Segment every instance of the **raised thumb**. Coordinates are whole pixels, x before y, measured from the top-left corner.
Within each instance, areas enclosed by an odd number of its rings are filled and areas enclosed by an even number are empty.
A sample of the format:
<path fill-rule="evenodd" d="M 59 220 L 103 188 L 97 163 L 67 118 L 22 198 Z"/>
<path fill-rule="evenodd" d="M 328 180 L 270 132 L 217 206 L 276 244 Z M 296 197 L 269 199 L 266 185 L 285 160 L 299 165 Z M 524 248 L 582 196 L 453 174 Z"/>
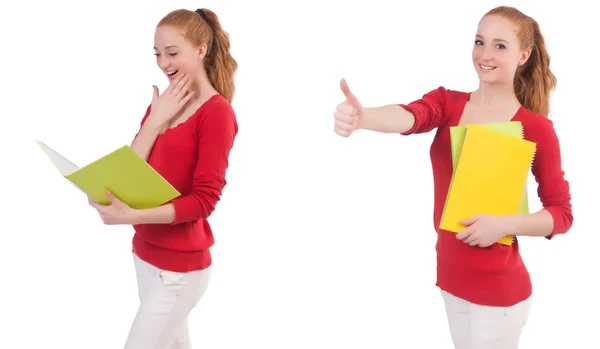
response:
<path fill-rule="evenodd" d="M 360 111 L 362 108 L 362 106 L 357 97 L 353 94 L 348 85 L 345 79 L 340 80 L 340 87 L 344 95 L 349 103 Z"/>
<path fill-rule="evenodd" d="M 153 98 L 151 99 L 156 100 L 154 99 L 158 98 L 159 92 L 158 87 L 155 85 L 151 86 L 153 87 Z"/>

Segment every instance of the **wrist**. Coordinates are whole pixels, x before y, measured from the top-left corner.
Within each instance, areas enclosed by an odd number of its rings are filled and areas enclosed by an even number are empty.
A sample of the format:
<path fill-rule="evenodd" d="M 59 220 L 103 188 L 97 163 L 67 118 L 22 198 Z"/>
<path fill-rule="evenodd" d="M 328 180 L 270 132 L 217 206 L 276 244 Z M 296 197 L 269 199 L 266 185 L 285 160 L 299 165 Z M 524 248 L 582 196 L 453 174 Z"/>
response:
<path fill-rule="evenodd" d="M 140 216 L 141 210 L 132 208 L 131 207 L 128 211 L 126 220 L 127 220 L 128 223 L 132 225 L 137 224 L 140 222 Z"/>
<path fill-rule="evenodd" d="M 504 216 L 505 222 L 507 229 L 511 235 L 516 235 L 520 232 L 522 231 L 524 216 L 525 215 L 519 214 L 510 214 Z"/>
<path fill-rule="evenodd" d="M 155 120 L 160 120 L 160 118 L 156 116 L 157 115 L 151 113 L 148 117 L 144 125 L 145 126 L 153 132 L 158 133 L 156 134 L 161 134 L 166 130 L 167 126 L 165 122 L 160 122 Z"/>

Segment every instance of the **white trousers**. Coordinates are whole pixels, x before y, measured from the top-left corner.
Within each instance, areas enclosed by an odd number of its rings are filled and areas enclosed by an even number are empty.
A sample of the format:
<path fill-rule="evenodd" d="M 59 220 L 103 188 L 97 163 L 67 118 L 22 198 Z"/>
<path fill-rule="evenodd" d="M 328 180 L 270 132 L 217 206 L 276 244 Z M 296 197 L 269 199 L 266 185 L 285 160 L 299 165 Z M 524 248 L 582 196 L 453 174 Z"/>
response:
<path fill-rule="evenodd" d="M 134 263 L 136 271 L 140 304 L 125 345 L 125 349 L 190 349 L 191 345 L 188 333 L 188 315 L 197 304 L 204 293 L 209 283 L 211 268 L 183 273 L 162 270 L 140 259 L 134 255 Z"/>
<path fill-rule="evenodd" d="M 519 342 L 522 330 L 527 321 L 531 303 L 531 297 L 524 301 L 510 307 L 497 307 L 485 306 L 471 303 L 442 290 L 442 294 L 444 301 L 452 340 L 456 349 L 515 349 L 519 348 Z"/>

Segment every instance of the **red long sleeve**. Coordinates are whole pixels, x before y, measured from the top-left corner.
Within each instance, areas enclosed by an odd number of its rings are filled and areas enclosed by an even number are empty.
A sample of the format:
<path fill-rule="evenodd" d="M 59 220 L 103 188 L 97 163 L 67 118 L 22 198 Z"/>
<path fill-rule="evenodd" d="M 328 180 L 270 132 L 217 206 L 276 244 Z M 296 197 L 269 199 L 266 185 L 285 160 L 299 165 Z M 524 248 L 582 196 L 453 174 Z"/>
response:
<path fill-rule="evenodd" d="M 198 123 L 197 131 L 198 147 L 195 167 L 190 193 L 172 200 L 176 214 L 174 224 L 208 218 L 214 210 L 216 205 L 219 200 L 226 183 L 225 177 L 228 166 L 228 159 L 237 131 L 235 116 L 228 106 L 222 104 L 217 106 Z"/>
<path fill-rule="evenodd" d="M 521 117 L 524 126 L 526 138 L 536 143 L 536 151 L 534 161 L 532 165 L 532 173 L 538 185 L 537 192 L 543 207 L 546 210 L 552 215 L 554 222 L 554 228 L 552 234 L 546 238 L 550 239 L 556 235 L 566 233 L 572 225 L 573 219 L 570 190 L 569 182 L 564 178 L 565 173 L 562 168 L 561 152 L 558 138 L 553 125 L 552 121 L 540 115 L 530 113 L 529 117 Z"/>

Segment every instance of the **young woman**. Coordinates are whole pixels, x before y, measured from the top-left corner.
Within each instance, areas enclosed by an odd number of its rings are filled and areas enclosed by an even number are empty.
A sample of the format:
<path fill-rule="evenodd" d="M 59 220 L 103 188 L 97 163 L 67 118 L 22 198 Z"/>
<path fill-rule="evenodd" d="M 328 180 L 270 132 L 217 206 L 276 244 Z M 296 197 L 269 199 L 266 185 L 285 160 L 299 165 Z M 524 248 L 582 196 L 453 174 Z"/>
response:
<path fill-rule="evenodd" d="M 157 208 L 137 210 L 131 208 L 109 193 L 112 204 L 105 206 L 90 202 L 98 211 L 105 224 L 130 224 L 134 226 L 133 253 L 141 303 L 125 345 L 126 349 L 153 349 L 190 348 L 186 318 L 206 290 L 210 275 L 211 255 L 209 250 L 214 241 L 210 225 L 207 220 L 215 208 L 226 182 L 225 178 L 229 154 L 238 130 L 235 114 L 230 104 L 234 93 L 234 75 L 238 63 L 230 56 L 228 34 L 223 31 L 216 15 L 206 8 L 195 11 L 177 10 L 166 15 L 157 25 L 154 42 L 158 66 L 171 83 L 161 95 L 155 85 L 151 104 L 147 109 L 131 147 L 183 195 Z"/>
<path fill-rule="evenodd" d="M 502 237 L 508 235 L 535 236 L 551 239 L 554 235 L 566 233 L 572 225 L 573 217 L 571 210 L 569 185 L 562 169 L 559 143 L 552 122 L 547 118 L 549 113 L 549 96 L 557 82 L 549 67 L 549 56 L 537 22 L 516 9 L 509 7 L 496 7 L 481 18 L 474 41 L 472 56 L 473 64 L 480 80 L 479 88 L 469 94 L 440 87 L 425 94 L 422 98 L 407 104 L 364 108 L 343 79 L 340 86 L 347 99 L 338 106 L 334 114 L 334 129 L 337 134 L 348 138 L 357 128 L 406 135 L 428 132 L 437 129 L 430 151 L 434 182 L 434 226 L 437 231 L 437 285 L 441 290 L 445 304 L 451 335 L 456 348 L 514 349 L 518 347 L 520 335 L 528 316 L 532 287 L 529 274 L 520 256 L 518 239 L 511 247 L 495 243 Z M 522 122 L 525 138 L 538 144 L 532 167 L 543 209 L 532 214 L 498 216 L 483 214 L 467 219 L 462 223 L 468 227 L 458 234 L 438 229 L 452 174 L 449 128 L 457 125 L 505 122 L 510 120 Z"/>

